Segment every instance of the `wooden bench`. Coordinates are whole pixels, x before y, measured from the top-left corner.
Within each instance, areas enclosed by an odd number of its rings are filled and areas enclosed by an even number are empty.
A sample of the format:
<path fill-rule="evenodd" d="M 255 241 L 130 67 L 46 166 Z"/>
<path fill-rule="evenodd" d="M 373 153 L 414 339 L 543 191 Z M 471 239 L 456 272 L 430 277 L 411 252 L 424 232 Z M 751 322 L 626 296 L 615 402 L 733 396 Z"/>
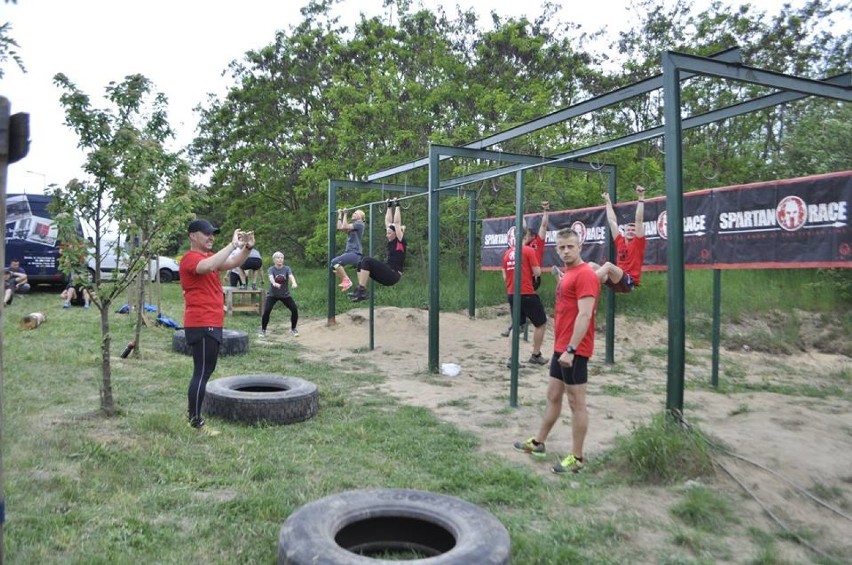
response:
<path fill-rule="evenodd" d="M 223 289 L 225 296 L 225 309 L 227 314 L 231 315 L 235 312 L 249 312 L 262 314 L 263 302 L 263 289 L 243 289 L 231 286 L 224 286 Z"/>

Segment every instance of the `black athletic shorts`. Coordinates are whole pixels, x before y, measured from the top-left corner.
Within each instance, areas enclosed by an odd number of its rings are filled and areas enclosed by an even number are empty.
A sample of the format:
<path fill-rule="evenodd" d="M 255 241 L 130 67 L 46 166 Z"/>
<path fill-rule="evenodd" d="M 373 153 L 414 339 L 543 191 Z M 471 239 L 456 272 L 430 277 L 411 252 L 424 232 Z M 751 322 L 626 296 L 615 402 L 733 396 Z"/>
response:
<path fill-rule="evenodd" d="M 531 295 L 521 295 L 521 319 L 519 324 L 523 324 L 526 319 L 530 320 L 535 328 L 537 328 L 547 323 L 547 318 L 543 304 L 536 293 Z M 514 311 L 513 301 L 514 295 L 508 295 L 508 300 L 510 307 L 510 313 Z"/>
<path fill-rule="evenodd" d="M 573 362 L 571 367 L 565 367 L 559 364 L 558 360 L 562 353 L 554 353 L 551 359 L 550 370 L 550 376 L 560 380 L 569 385 L 577 385 L 586 384 L 588 379 L 588 358 L 586 357 L 575 355 Z"/>
<path fill-rule="evenodd" d="M 262 266 L 262 259 L 257 257 L 249 257 L 243 263 L 240 268 L 244 270 L 259 270 Z"/>
<path fill-rule="evenodd" d="M 216 340 L 220 345 L 223 341 L 223 327 L 184 327 L 186 343 L 190 346 L 201 341 L 205 336 L 209 336 Z"/>

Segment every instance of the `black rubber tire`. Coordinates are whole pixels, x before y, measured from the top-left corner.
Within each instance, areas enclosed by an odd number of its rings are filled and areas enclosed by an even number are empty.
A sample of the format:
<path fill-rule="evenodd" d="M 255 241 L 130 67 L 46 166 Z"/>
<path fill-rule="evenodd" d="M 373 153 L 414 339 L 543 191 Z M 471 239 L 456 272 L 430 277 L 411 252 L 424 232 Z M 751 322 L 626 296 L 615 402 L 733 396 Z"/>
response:
<path fill-rule="evenodd" d="M 273 424 L 286 424 L 304 421 L 316 415 L 319 405 L 319 393 L 316 384 L 299 378 L 275 374 L 251 374 L 218 378 L 207 382 L 202 412 L 206 415 L 244 423 L 255 424 L 263 422 Z"/>
<path fill-rule="evenodd" d="M 414 552 L 427 558 L 418 557 L 411 561 L 393 560 L 394 563 L 419 563 L 433 565 L 501 565 L 510 563 L 510 537 L 504 526 L 491 514 L 478 506 L 454 497 L 409 489 L 367 489 L 342 492 L 302 506 L 288 517 L 280 530 L 278 565 L 334 564 L 339 565 L 372 565 L 390 562 L 369 557 L 394 552 Z"/>
<path fill-rule="evenodd" d="M 174 277 L 173 272 L 168 269 L 164 268 L 159 270 L 159 278 L 161 283 L 169 283 L 173 281 Z"/>
<path fill-rule="evenodd" d="M 222 356 L 244 354 L 248 352 L 249 344 L 248 334 L 242 331 L 223 329 L 223 341 L 221 345 L 219 354 Z M 172 347 L 173 351 L 187 355 L 192 355 L 191 348 L 187 345 L 186 340 L 185 331 L 181 329 L 174 332 L 172 342 Z"/>

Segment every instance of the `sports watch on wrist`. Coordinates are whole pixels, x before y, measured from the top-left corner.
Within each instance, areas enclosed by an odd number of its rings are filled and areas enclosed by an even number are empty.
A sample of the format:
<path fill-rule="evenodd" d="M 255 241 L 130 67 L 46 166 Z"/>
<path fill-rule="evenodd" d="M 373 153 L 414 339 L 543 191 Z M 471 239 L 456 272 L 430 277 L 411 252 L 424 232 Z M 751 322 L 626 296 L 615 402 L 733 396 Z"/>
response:
<path fill-rule="evenodd" d="M 576 354 L 576 350 L 573 346 L 569 344 L 566 348 L 565 351 L 567 353 L 574 355 Z"/>

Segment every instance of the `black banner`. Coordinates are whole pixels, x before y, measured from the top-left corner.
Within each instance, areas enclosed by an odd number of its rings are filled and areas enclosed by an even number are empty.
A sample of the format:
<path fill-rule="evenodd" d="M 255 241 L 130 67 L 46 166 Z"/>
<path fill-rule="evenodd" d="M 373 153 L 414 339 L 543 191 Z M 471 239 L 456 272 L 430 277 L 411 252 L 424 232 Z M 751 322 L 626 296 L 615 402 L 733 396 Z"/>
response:
<path fill-rule="evenodd" d="M 838 173 L 704 190 L 684 194 L 683 205 L 685 267 L 722 269 L 765 268 L 852 268 L 852 230 L 849 223 L 849 203 L 852 199 L 852 170 Z M 605 207 L 550 212 L 543 268 L 561 264 L 555 250 L 555 234 L 562 227 L 570 227 L 582 237 L 584 260 L 599 263 L 608 260 L 610 237 L 608 231 Z M 646 199 L 643 221 L 647 243 L 643 271 L 665 270 L 667 266 L 667 222 L 665 197 Z M 483 220 L 481 264 L 483 270 L 498 269 L 510 235 L 514 233 L 514 216 Z M 635 218 L 635 202 L 614 205 L 620 229 Z M 525 222 L 537 230 L 542 218 L 540 213 L 525 215 Z"/>

